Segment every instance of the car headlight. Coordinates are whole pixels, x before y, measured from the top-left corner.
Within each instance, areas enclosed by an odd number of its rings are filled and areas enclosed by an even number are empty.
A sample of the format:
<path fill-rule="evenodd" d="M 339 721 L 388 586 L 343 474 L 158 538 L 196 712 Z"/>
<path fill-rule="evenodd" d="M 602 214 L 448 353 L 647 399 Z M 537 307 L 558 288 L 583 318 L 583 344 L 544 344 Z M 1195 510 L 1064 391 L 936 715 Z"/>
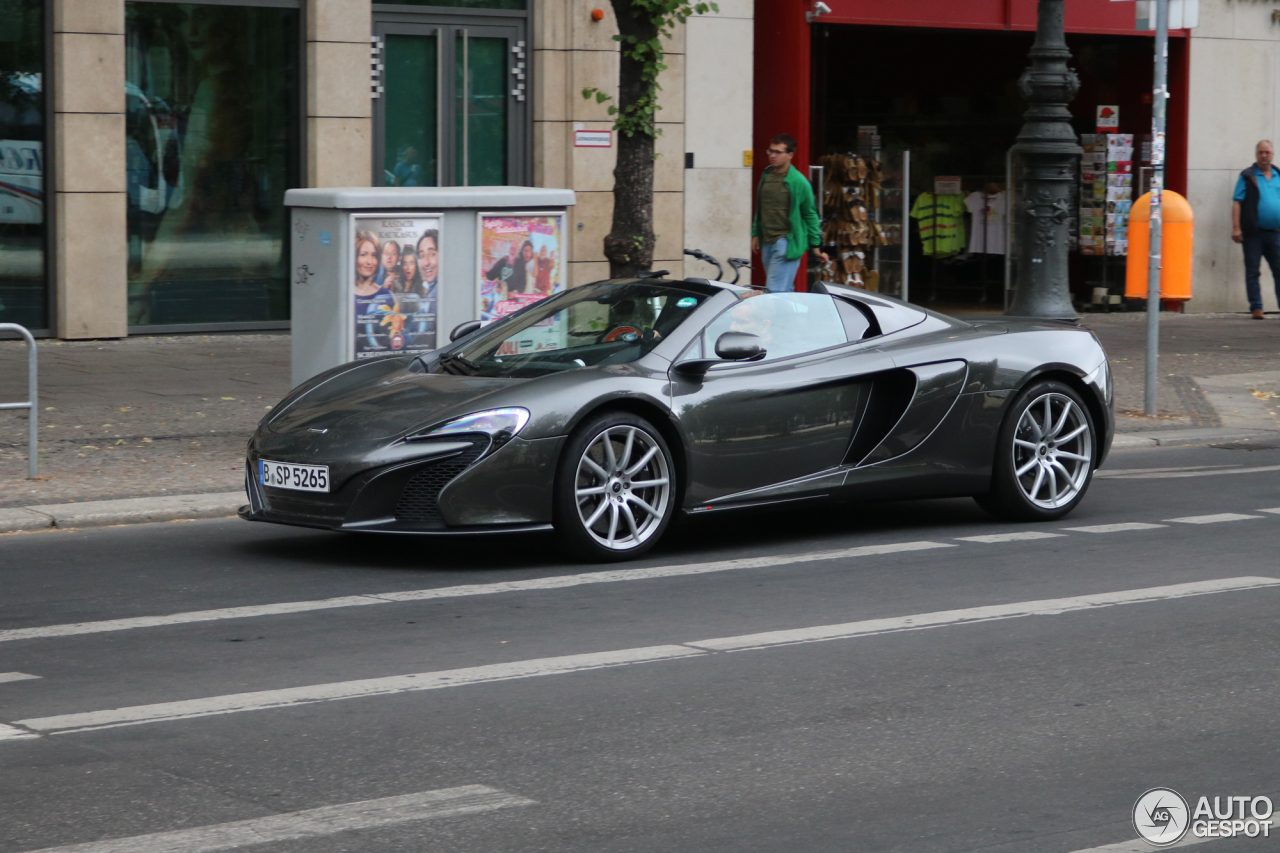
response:
<path fill-rule="evenodd" d="M 412 441 L 443 437 L 453 435 L 483 433 L 504 441 L 514 437 L 528 422 L 530 414 L 526 409 L 515 407 L 490 410 L 459 417 L 427 431 L 413 434 L 406 437 L 406 441 Z"/>

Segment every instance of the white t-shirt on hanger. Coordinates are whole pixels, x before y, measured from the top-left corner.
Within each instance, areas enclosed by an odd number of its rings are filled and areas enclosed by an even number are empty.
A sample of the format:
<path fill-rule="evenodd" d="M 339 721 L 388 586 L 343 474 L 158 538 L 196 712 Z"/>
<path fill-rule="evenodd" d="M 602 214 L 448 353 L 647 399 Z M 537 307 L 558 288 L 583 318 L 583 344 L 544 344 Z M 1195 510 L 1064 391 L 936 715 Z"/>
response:
<path fill-rule="evenodd" d="M 1005 254 L 1006 220 L 1006 195 L 1004 191 L 988 195 L 974 191 L 967 196 L 964 203 L 966 208 L 973 218 L 968 249 L 969 253 Z"/>

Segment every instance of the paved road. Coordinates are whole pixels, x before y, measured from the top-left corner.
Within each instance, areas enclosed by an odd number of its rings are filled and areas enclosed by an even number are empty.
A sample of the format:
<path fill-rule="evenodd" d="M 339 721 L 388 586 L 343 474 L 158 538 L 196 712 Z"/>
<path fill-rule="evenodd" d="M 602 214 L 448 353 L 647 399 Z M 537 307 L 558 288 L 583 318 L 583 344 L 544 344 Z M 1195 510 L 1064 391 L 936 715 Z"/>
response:
<path fill-rule="evenodd" d="M 1063 522 L 1029 527 L 991 522 L 968 500 L 903 503 L 712 521 L 685 528 L 645 561 L 613 567 L 570 565 L 541 537 L 446 542 L 370 539 L 221 521 L 3 536 L 0 540 L 0 762 L 0 853 L 72 846 L 82 853 L 214 850 L 299 851 L 860 851 L 1069 853 L 1134 840 L 1129 808 L 1143 790 L 1169 785 L 1189 797 L 1266 794 L 1280 802 L 1277 659 L 1280 654 L 1280 512 L 1280 448 L 1165 448 L 1114 454 L 1081 510 Z M 1205 853 L 1276 849 L 1274 841 L 1239 839 L 1202 844 Z"/>

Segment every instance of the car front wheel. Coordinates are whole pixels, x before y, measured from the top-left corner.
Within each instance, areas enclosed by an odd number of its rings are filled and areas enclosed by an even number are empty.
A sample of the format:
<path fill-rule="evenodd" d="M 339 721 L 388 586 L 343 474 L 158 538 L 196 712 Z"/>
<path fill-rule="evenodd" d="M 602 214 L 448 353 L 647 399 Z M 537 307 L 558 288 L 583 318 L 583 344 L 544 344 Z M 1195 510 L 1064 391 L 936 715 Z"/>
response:
<path fill-rule="evenodd" d="M 561 456 L 556 484 L 555 527 L 565 545 L 578 556 L 592 561 L 617 561 L 632 558 L 649 550 L 661 536 L 675 511 L 675 468 L 668 447 L 657 429 L 644 418 L 625 412 L 613 412 L 584 424 L 571 435 Z"/>
<path fill-rule="evenodd" d="M 1094 424 L 1090 412 L 1077 392 L 1065 383 L 1041 380 L 1018 395 L 1003 422 L 997 442 L 991 492 L 975 498 L 984 509 L 1001 518 L 1030 521 L 1059 519 L 1072 511 L 1083 498 L 1093 475 L 1096 440 Z"/>

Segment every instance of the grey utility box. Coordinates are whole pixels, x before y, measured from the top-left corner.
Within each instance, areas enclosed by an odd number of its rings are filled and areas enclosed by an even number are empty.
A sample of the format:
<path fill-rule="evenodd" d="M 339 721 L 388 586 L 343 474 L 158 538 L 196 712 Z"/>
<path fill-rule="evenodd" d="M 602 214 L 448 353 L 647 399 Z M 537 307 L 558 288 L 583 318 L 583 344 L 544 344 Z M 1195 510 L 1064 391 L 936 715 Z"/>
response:
<path fill-rule="evenodd" d="M 286 192 L 285 203 L 291 210 L 292 379 L 294 386 L 327 369 L 357 359 L 429 351 L 447 343 L 449 331 L 464 321 L 495 319 L 568 287 L 567 208 L 576 202 L 572 190 L 517 187 L 292 188 Z"/>

